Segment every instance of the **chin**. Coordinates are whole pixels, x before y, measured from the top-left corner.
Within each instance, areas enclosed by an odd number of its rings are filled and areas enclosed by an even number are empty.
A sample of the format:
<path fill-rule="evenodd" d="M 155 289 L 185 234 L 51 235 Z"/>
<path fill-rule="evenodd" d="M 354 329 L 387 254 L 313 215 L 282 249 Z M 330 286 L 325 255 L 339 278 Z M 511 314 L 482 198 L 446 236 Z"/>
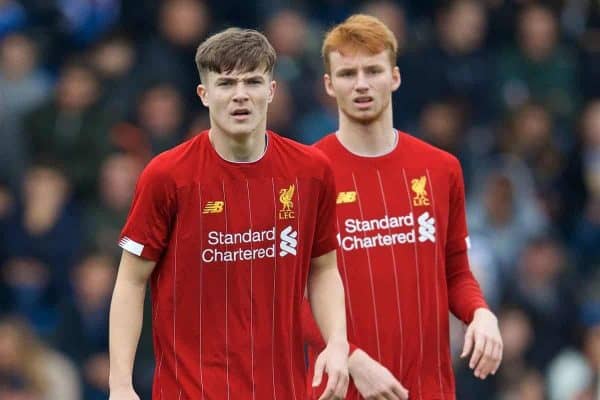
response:
<path fill-rule="evenodd" d="M 346 113 L 347 117 L 351 120 L 357 123 L 364 124 L 364 125 L 369 124 L 375 121 L 380 117 L 382 113 L 380 112 L 370 112 L 366 113 Z"/>

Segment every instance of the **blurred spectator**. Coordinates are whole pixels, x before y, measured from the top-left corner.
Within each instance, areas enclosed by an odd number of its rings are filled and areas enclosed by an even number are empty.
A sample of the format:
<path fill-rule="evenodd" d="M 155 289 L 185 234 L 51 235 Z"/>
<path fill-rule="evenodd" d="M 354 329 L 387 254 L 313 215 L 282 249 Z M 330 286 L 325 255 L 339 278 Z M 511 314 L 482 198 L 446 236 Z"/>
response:
<path fill-rule="evenodd" d="M 436 41 L 428 48 L 415 54 L 410 54 L 404 64 L 403 85 L 399 92 L 399 96 L 408 96 L 411 104 L 403 103 L 413 112 L 419 112 L 426 103 L 434 100 L 451 98 L 479 123 L 493 116 L 491 99 L 494 65 L 490 56 L 484 46 L 487 27 L 487 19 L 486 10 L 482 2 L 473 0 L 453 0 L 439 12 L 436 21 Z"/>
<path fill-rule="evenodd" d="M 137 41 L 142 40 L 150 33 L 155 31 L 156 27 L 157 16 L 159 12 L 160 6 L 165 0 L 146 0 L 142 2 L 121 1 L 120 23 L 117 29 L 125 29 L 128 35 Z"/>
<path fill-rule="evenodd" d="M 27 16 L 26 11 L 20 3 L 15 0 L 0 0 L 0 39 L 7 34 L 14 32 L 25 27 L 27 22 Z"/>
<path fill-rule="evenodd" d="M 474 181 L 472 193 L 468 202 L 468 218 L 470 233 L 480 235 L 488 241 L 501 268 L 501 278 L 506 279 L 514 272 L 514 263 L 521 251 L 524 244 L 531 238 L 541 233 L 546 229 L 548 222 L 539 205 L 535 196 L 533 182 L 530 174 L 526 167 L 517 160 L 507 158 L 499 160 L 499 165 L 486 170 L 485 165 L 479 164 L 478 175 Z"/>
<path fill-rule="evenodd" d="M 155 84 L 148 87 L 139 95 L 135 117 L 132 123 L 122 122 L 114 126 L 111 131 L 111 139 L 113 146 L 120 150 L 134 155 L 140 159 L 148 161 L 150 157 L 166 150 L 180 143 L 183 138 L 186 129 L 185 125 L 183 100 L 181 95 L 172 84 L 165 82 Z"/>
<path fill-rule="evenodd" d="M 308 15 L 317 20 L 322 24 L 327 27 L 339 22 L 348 17 L 360 2 L 357 0 L 306 0 L 304 2 L 308 8 Z"/>
<path fill-rule="evenodd" d="M 266 23 L 266 35 L 276 51 L 278 59 L 275 74 L 281 79 L 285 81 L 291 81 L 299 78 L 302 72 L 302 57 L 306 50 L 308 35 L 308 28 L 306 19 L 298 12 L 289 9 L 285 9 L 273 14 Z"/>
<path fill-rule="evenodd" d="M 540 104 L 527 103 L 518 109 L 512 116 L 507 124 L 505 132 L 500 135 L 500 150 L 505 153 L 513 155 L 524 162 L 532 173 L 537 193 L 545 209 L 545 213 L 556 220 L 560 214 L 561 198 L 562 194 L 558 188 L 565 165 L 565 159 L 563 151 L 571 146 L 564 143 L 557 132 L 551 115 Z"/>
<path fill-rule="evenodd" d="M 456 156 L 460 160 L 467 184 L 470 180 L 474 166 L 473 165 L 474 160 L 467 141 L 468 135 L 464 112 L 459 105 L 451 101 L 438 101 L 427 104 L 424 108 L 420 116 L 419 135 L 426 141 Z"/>
<path fill-rule="evenodd" d="M 2 230 L 1 226 L 5 223 L 7 218 L 14 212 L 15 203 L 15 199 L 12 191 L 10 187 L 4 182 L 0 179 L 0 233 Z M 2 254 L 0 251 L 0 262 L 2 262 Z"/>
<path fill-rule="evenodd" d="M 292 100 L 295 111 L 299 113 L 306 112 L 311 106 L 310 102 L 295 101 L 298 99 L 312 97 L 312 82 L 321 77 L 322 66 L 320 62 L 313 64 L 309 61 L 317 59 L 317 55 L 320 50 L 319 38 L 313 34 L 306 18 L 300 12 L 289 9 L 282 9 L 271 16 L 266 22 L 265 33 L 277 53 L 277 61 L 274 74 L 280 84 L 287 84 L 294 96 Z M 278 88 L 274 101 L 281 95 Z M 269 115 L 269 126 L 271 123 L 271 116 L 275 113 Z"/>
<path fill-rule="evenodd" d="M 92 44 L 98 40 L 118 22 L 121 5 L 121 0 L 57 0 L 55 3 L 60 14 L 62 23 L 61 26 L 70 43 L 79 48 Z"/>
<path fill-rule="evenodd" d="M 208 109 L 204 108 L 205 109 L 193 116 L 189 125 L 188 132 L 186 135 L 185 139 L 188 139 L 205 130 L 209 129 L 210 126 Z"/>
<path fill-rule="evenodd" d="M 545 394 L 545 386 L 542 374 L 538 370 L 531 368 L 513 371 L 512 375 L 501 388 L 497 397 L 500 400 L 544 400 L 547 398 Z"/>
<path fill-rule="evenodd" d="M 524 369 L 526 363 L 525 358 L 526 354 L 534 344 L 534 335 L 532 322 L 525 312 L 515 306 L 506 306 L 501 311 L 499 318 L 500 329 L 503 337 L 504 346 L 503 359 L 503 367 L 500 371 L 510 374 L 512 370 Z"/>
<path fill-rule="evenodd" d="M 295 138 L 302 143 L 311 144 L 316 142 L 324 136 L 337 130 L 338 126 L 338 110 L 336 100 L 329 96 L 324 89 L 322 80 L 315 80 L 313 84 L 313 96 L 315 100 L 311 107 L 304 115 L 299 117 Z"/>
<path fill-rule="evenodd" d="M 543 371 L 564 345 L 572 343 L 574 336 L 570 328 L 576 325 L 576 308 L 573 287 L 574 282 L 565 252 L 560 243 L 547 237 L 540 237 L 529 241 L 523 251 L 518 264 L 516 272 L 509 280 L 505 297 L 505 302 L 516 305 L 525 312 L 531 320 L 533 331 L 535 347 L 531 348 L 527 355 L 528 362 Z"/>
<path fill-rule="evenodd" d="M 600 97 L 600 4 L 591 1 L 588 5 L 589 9 L 587 25 L 587 30 L 582 34 L 581 43 L 581 62 L 582 60 L 581 70 L 580 89 L 586 98 L 596 98 Z"/>
<path fill-rule="evenodd" d="M 184 126 L 183 101 L 179 92 L 172 86 L 159 84 L 148 89 L 142 93 L 138 107 L 138 123 L 141 128 L 146 134 L 150 142 L 152 154 L 155 155 L 168 149 L 180 143 L 183 136 Z"/>
<path fill-rule="evenodd" d="M 81 248 L 82 236 L 80 217 L 76 206 L 70 199 L 70 188 L 65 176 L 53 167 L 39 165 L 31 168 L 26 172 L 23 187 L 22 202 L 7 219 L 0 236 L 4 238 L 0 246 L 0 255 L 4 255 L 5 259 L 16 257 L 21 258 L 35 258 L 47 266 L 49 274 L 48 278 L 54 287 L 65 289 L 64 280 L 65 275 L 78 256 Z"/>
<path fill-rule="evenodd" d="M 600 394 L 598 385 L 600 374 L 600 304 L 597 297 L 597 285 L 591 285 L 594 289 L 595 296 L 590 298 L 582 305 L 580 313 L 580 322 L 584 327 L 582 345 L 580 350 L 571 347 L 564 349 L 552 362 L 548 371 L 548 384 L 550 400 L 588 400 L 597 399 Z"/>
<path fill-rule="evenodd" d="M 264 21 L 264 17 L 270 13 L 280 5 L 278 3 L 288 4 L 288 1 L 278 0 L 261 0 L 252 2 L 241 0 L 198 0 L 206 2 L 206 7 L 210 9 L 215 21 L 219 21 L 220 25 L 215 25 L 217 29 L 233 26 L 247 27 L 250 28 L 260 26 Z"/>
<path fill-rule="evenodd" d="M 38 67 L 38 50 L 34 42 L 29 37 L 19 34 L 12 34 L 3 38 L 0 42 L 0 144 L 0 178 L 8 180 L 15 188 L 20 178 L 25 164 L 26 154 L 25 144 L 22 135 L 22 117 L 33 108 L 39 105 L 48 95 L 50 88 L 50 81 L 48 75 Z"/>
<path fill-rule="evenodd" d="M 100 86 L 97 78 L 90 68 L 82 64 L 73 63 L 67 65 L 62 69 L 54 97 L 48 102 L 28 115 L 24 123 L 30 146 L 30 154 L 34 161 L 45 160 L 60 161 L 74 186 L 75 195 L 79 198 L 90 198 L 94 196 L 99 165 L 108 149 L 107 129 L 111 120 L 104 110 L 100 109 L 97 102 L 100 92 Z"/>
<path fill-rule="evenodd" d="M 276 90 L 276 94 L 269 106 L 267 116 L 269 128 L 270 129 L 284 136 L 293 137 L 293 127 L 292 123 L 295 117 L 291 90 L 285 81 L 279 81 Z"/>
<path fill-rule="evenodd" d="M 375 0 L 366 3 L 360 11 L 366 14 L 371 15 L 379 19 L 393 32 L 398 44 L 398 54 L 400 58 L 402 55 L 409 45 L 408 38 L 407 22 L 404 8 L 398 3 L 388 0 Z"/>
<path fill-rule="evenodd" d="M 184 113 L 186 105 L 196 105 L 192 110 L 202 107 L 196 96 L 196 86 L 200 82 L 194 61 L 196 48 L 211 27 L 209 12 L 204 2 L 196 0 L 171 0 L 162 2 L 158 19 L 158 35 L 144 43 L 140 55 L 140 60 L 135 75 L 145 85 L 157 82 L 171 82 L 184 98 L 183 109 Z"/>
<path fill-rule="evenodd" d="M 101 41 L 92 50 L 90 54 L 90 59 L 92 64 L 99 75 L 103 89 L 101 103 L 103 108 L 112 115 L 118 118 L 125 118 L 131 110 L 131 105 L 134 101 L 138 90 L 139 83 L 135 78 L 133 69 L 137 61 L 137 56 L 136 49 L 130 39 L 124 35 L 114 34 Z"/>
<path fill-rule="evenodd" d="M 56 327 L 58 313 L 56 308 L 58 303 L 56 288 L 52 288 L 51 273 L 49 267 L 35 258 L 10 258 L 0 268 L 0 287 L 3 291 L 0 295 L 0 315 L 7 313 L 20 315 L 28 321 L 37 334 L 48 337 Z"/>
<path fill-rule="evenodd" d="M 563 221 L 570 226 L 574 226 L 573 242 L 574 252 L 577 256 L 579 268 L 584 277 L 588 276 L 600 267 L 600 250 L 598 246 L 600 239 L 600 100 L 594 100 L 589 103 L 583 111 L 581 121 L 580 144 L 573 153 L 564 177 L 563 190 L 566 194 L 564 202 Z"/>
<path fill-rule="evenodd" d="M 77 374 L 74 365 L 61 355 L 47 347 L 32 333 L 28 327 L 17 319 L 4 317 L 0 319 L 0 398 L 4 399 L 43 400 L 79 400 L 81 397 Z"/>
<path fill-rule="evenodd" d="M 485 237 L 471 234 L 470 237 L 471 246 L 468 251 L 469 261 L 472 272 L 480 285 L 486 301 L 492 310 L 497 310 L 500 306 L 502 298 L 502 294 L 503 287 L 499 284 L 501 282 L 501 272 L 498 260 L 497 260 L 491 244 Z"/>
<path fill-rule="evenodd" d="M 529 101 L 535 101 L 541 103 L 554 115 L 564 120 L 572 117 L 577 106 L 576 71 L 576 62 L 569 49 L 559 44 L 559 35 L 557 19 L 553 10 L 544 5 L 538 3 L 527 7 L 519 14 L 518 25 L 518 47 L 512 47 L 501 53 L 497 59 L 499 92 L 502 106 L 508 109 L 514 109 Z"/>
<path fill-rule="evenodd" d="M 108 392 L 108 313 L 112 291 L 116 275 L 115 260 L 105 255 L 99 254 L 90 254 L 72 271 L 71 280 L 73 288 L 73 298 L 64 303 L 61 309 L 61 319 L 57 330 L 56 341 L 57 347 L 77 364 L 83 366 L 85 400 L 106 399 Z"/>
<path fill-rule="evenodd" d="M 119 233 L 129 210 L 137 178 L 143 166 L 142 162 L 131 155 L 123 154 L 113 154 L 105 159 L 101 168 L 99 195 L 99 201 L 89 206 L 86 212 L 87 220 L 88 247 L 105 253 L 118 255 L 122 250 L 114 245 L 118 240 Z"/>

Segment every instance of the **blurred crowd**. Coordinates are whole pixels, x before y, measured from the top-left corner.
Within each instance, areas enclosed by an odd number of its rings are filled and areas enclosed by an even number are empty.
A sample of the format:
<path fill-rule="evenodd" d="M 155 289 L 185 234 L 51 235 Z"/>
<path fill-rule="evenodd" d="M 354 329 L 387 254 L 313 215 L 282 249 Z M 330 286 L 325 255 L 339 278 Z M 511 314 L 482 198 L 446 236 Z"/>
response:
<path fill-rule="evenodd" d="M 397 35 L 402 85 L 394 95 L 395 126 L 457 155 L 462 163 L 466 179 L 472 267 L 492 308 L 497 312 L 505 345 L 504 363 L 497 375 L 479 382 L 458 358 L 455 365 L 459 400 L 593 400 L 600 398 L 600 5 L 599 0 L 395 0 L 356 1 L 333 0 L 271 1 L 213 0 L 0 0 L 0 400 L 108 399 L 107 313 L 120 252 L 115 243 L 128 210 L 137 176 L 151 157 L 208 128 L 208 114 L 194 94 L 198 79 L 194 61 L 195 48 L 208 34 L 232 25 L 257 28 L 266 33 L 279 54 L 276 68 L 277 92 L 269 111 L 268 127 L 303 143 L 312 143 L 337 128 L 335 102 L 324 94 L 319 52 L 323 31 L 352 13 L 363 12 L 380 17 Z M 153 367 L 149 317 L 145 318 L 134 381 L 143 399 L 149 399 Z M 452 346 L 458 354 L 465 328 L 453 320 Z"/>

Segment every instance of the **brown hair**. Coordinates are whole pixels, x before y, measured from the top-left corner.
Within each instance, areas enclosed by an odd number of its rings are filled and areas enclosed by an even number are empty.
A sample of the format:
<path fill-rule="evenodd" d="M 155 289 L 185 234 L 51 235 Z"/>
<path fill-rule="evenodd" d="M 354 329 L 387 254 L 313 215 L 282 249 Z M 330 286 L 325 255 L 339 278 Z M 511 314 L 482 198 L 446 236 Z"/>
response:
<path fill-rule="evenodd" d="M 363 14 L 356 14 L 351 16 L 342 23 L 335 26 L 326 34 L 322 48 L 322 55 L 324 62 L 326 72 L 330 73 L 330 63 L 329 56 L 331 52 L 345 50 L 350 51 L 365 50 L 373 55 L 388 49 L 390 62 L 392 66 L 396 64 L 398 46 L 397 41 L 393 33 L 382 21 L 375 17 Z"/>
<path fill-rule="evenodd" d="M 201 79 L 207 71 L 219 73 L 223 72 L 228 73 L 234 70 L 242 72 L 248 72 L 263 67 L 265 72 L 272 73 L 276 59 L 276 54 L 274 49 L 265 36 L 256 30 L 235 28 L 229 28 L 206 39 L 198 48 L 196 53 L 195 60 Z"/>

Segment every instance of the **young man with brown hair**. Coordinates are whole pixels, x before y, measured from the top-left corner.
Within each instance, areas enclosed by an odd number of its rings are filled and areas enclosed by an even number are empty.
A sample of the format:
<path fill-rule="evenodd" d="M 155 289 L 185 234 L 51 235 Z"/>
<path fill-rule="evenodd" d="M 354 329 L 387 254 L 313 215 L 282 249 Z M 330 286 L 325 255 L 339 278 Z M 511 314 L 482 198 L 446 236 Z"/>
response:
<path fill-rule="evenodd" d="M 478 284 L 470 271 L 467 253 L 469 243 L 466 223 L 463 179 L 460 164 L 454 156 L 393 128 L 391 95 L 401 84 L 400 73 L 396 63 L 397 44 L 392 32 L 378 19 L 364 15 L 354 15 L 327 33 L 322 50 L 325 67 L 324 83 L 327 93 L 338 101 L 339 130 L 315 144 L 332 160 L 337 189 L 337 222 L 340 246 L 338 256 L 345 288 L 350 348 L 349 369 L 354 385 L 349 388 L 348 399 L 406 399 L 417 400 L 455 400 L 455 389 L 450 357 L 448 310 L 468 325 L 462 357 L 472 353 L 469 365 L 481 380 L 497 370 L 503 352 L 496 318 L 488 309 Z M 307 311 L 307 330 L 314 349 L 320 348 L 318 333 L 312 325 Z"/>
<path fill-rule="evenodd" d="M 132 367 L 141 325 L 143 299 L 148 279 L 152 288 L 153 332 L 156 366 L 152 397 L 158 400 L 305 399 L 305 374 L 301 326 L 301 306 L 306 287 L 314 315 L 328 346 L 319 356 L 316 379 L 327 371 L 328 385 L 322 399 L 342 399 L 348 384 L 347 363 L 348 346 L 346 335 L 343 287 L 336 264 L 335 193 L 333 176 L 327 160 L 318 150 L 293 142 L 265 129 L 267 110 L 275 91 L 272 73 L 276 57 L 272 47 L 263 35 L 255 31 L 232 28 L 210 37 L 198 49 L 196 59 L 201 79 L 196 92 L 210 113 L 210 129 L 153 159 L 140 176 L 132 206 L 119 243 L 124 250 L 113 295 L 110 319 L 110 400 L 138 399 L 132 385 Z"/>

